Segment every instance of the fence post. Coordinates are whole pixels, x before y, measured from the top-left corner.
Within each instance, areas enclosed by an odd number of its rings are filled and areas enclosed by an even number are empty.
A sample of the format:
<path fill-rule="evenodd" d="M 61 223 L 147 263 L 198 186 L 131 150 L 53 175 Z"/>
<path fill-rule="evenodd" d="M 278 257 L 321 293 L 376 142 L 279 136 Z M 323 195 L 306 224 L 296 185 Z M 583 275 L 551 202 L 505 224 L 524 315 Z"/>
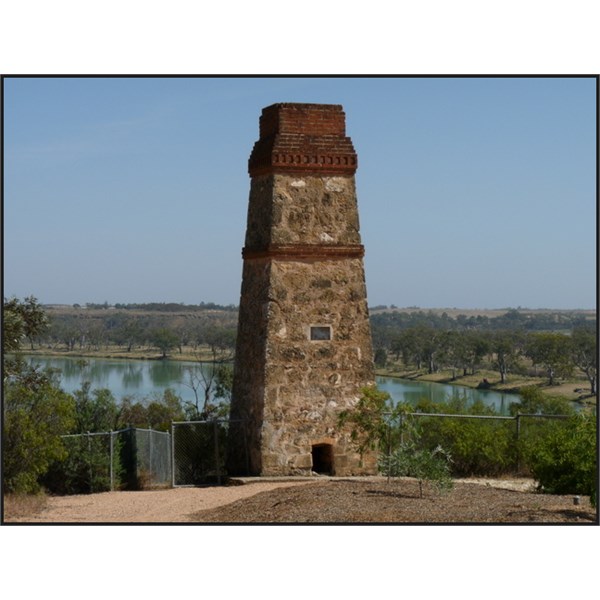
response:
<path fill-rule="evenodd" d="M 110 451 L 110 487 L 111 491 L 114 491 L 114 478 L 113 459 L 114 461 L 113 452 L 113 431 L 111 430 L 109 434 L 110 438 L 109 437 Z"/>
<path fill-rule="evenodd" d="M 400 414 L 399 426 L 400 428 L 400 445 L 402 445 L 404 440 L 403 423 L 403 419 L 404 415 L 402 414 Z"/>
<path fill-rule="evenodd" d="M 248 425 L 248 421 L 246 420 L 241 421 L 243 435 L 244 445 L 244 454 L 245 458 L 246 476 L 250 475 L 250 462 L 249 458 L 248 437 L 248 433 L 247 429 Z"/>
<path fill-rule="evenodd" d="M 388 473 L 387 482 L 389 485 L 391 474 L 390 476 L 391 470 L 391 424 L 392 423 L 388 422 L 388 460 L 387 469 Z"/>
<path fill-rule="evenodd" d="M 214 439 L 215 451 L 215 459 L 217 475 L 217 484 L 220 485 L 221 483 L 221 479 L 219 455 L 218 431 L 218 421 L 215 419 L 213 422 Z"/>
<path fill-rule="evenodd" d="M 92 485 L 93 474 L 92 467 L 91 444 L 91 435 L 89 431 L 87 432 L 88 446 L 88 459 L 89 481 L 89 490 L 91 494 L 93 492 Z"/>
<path fill-rule="evenodd" d="M 175 423 L 172 422 L 171 427 L 171 465 L 172 485 L 173 489 L 175 486 L 175 429 Z"/>
<path fill-rule="evenodd" d="M 519 473 L 521 468 L 520 451 L 520 443 L 519 445 L 520 439 L 520 415 L 518 411 L 515 418 L 516 420 L 516 445 L 517 467 L 517 473 Z"/>

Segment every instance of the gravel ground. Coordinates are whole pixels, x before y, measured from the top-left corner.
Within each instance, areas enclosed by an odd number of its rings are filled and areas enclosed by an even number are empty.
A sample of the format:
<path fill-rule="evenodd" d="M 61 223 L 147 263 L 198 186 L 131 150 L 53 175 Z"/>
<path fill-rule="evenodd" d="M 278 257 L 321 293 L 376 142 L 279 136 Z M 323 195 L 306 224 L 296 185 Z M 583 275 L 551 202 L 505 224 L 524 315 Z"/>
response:
<path fill-rule="evenodd" d="M 402 478 L 388 483 L 383 477 L 349 479 L 321 478 L 297 481 L 240 481 L 243 485 L 132 492 L 110 492 L 99 494 L 47 498 L 45 505 L 26 515 L 10 514 L 10 506 L 5 504 L 5 523 L 306 523 L 562 523 L 597 524 L 597 513 L 590 505 L 588 497 L 582 497 L 579 505 L 574 505 L 573 496 L 544 495 L 532 492 L 532 480 L 502 480 L 480 479 L 456 480 L 453 490 L 443 496 L 426 488 L 424 498 L 419 497 L 419 485 L 414 479 Z"/>
<path fill-rule="evenodd" d="M 5 503 L 5 523 L 173 523 L 190 522 L 190 515 L 200 510 L 207 510 L 237 501 L 243 500 L 253 495 L 283 487 L 292 487 L 296 485 L 306 485 L 306 482 L 287 482 L 283 483 L 269 482 L 259 482 L 245 485 L 184 488 L 129 492 L 108 492 L 95 494 L 48 497 L 44 503 L 26 514 L 21 511 L 12 509 L 10 500 Z"/>
<path fill-rule="evenodd" d="M 579 505 L 574 505 L 573 496 L 548 495 L 522 491 L 531 487 L 531 482 L 485 481 L 458 481 L 449 493 L 442 495 L 428 489 L 421 499 L 417 481 L 405 478 L 389 483 L 385 481 L 333 480 L 307 486 L 262 493 L 244 500 L 214 509 L 197 513 L 192 517 L 196 522 L 239 523 L 564 523 L 597 524 L 597 516 L 587 497 L 581 497 Z"/>

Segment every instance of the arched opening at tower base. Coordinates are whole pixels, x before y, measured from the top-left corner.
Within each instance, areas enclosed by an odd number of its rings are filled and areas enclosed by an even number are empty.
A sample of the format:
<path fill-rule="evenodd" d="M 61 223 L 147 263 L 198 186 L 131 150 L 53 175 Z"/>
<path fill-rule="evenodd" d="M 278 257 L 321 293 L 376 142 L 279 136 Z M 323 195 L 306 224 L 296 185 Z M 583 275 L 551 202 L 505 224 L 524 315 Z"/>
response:
<path fill-rule="evenodd" d="M 334 475 L 333 446 L 330 444 L 322 443 L 320 444 L 316 444 L 312 446 L 312 471 L 319 474 L 326 475 Z"/>

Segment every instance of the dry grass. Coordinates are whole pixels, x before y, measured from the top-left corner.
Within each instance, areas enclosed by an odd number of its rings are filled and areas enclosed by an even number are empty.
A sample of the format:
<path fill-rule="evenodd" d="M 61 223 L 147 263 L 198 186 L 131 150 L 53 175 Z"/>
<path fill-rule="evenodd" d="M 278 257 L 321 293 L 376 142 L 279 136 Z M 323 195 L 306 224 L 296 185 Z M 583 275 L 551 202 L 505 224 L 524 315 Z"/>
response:
<path fill-rule="evenodd" d="M 41 494 L 33 495 L 7 494 L 4 497 L 4 519 L 7 521 L 24 518 L 38 514 L 46 508 L 48 501 L 47 495 Z"/>

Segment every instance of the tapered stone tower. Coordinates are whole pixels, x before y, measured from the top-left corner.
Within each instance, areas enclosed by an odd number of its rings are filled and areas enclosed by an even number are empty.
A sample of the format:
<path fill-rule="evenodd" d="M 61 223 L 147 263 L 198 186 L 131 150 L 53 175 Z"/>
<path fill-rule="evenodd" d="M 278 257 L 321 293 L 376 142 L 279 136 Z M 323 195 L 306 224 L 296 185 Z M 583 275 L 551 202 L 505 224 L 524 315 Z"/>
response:
<path fill-rule="evenodd" d="M 339 475 L 375 473 L 374 456 L 359 456 L 350 443 L 349 432 L 339 428 L 338 414 L 358 402 L 361 388 L 375 384 L 363 262 L 364 249 L 361 244 L 354 176 L 358 162 L 351 140 L 345 134 L 345 115 L 340 105 L 280 103 L 264 108 L 260 120 L 260 136 L 248 161 L 251 184 L 243 262 L 243 275 L 231 411 L 231 432 L 228 465 L 230 474 L 285 475 L 320 473 Z"/>

